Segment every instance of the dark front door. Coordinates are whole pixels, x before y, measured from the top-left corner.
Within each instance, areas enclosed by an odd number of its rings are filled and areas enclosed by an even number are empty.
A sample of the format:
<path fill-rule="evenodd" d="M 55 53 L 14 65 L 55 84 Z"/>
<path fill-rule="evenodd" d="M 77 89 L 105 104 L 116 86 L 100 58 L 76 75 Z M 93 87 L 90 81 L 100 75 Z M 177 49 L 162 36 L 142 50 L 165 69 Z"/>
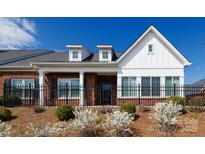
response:
<path fill-rule="evenodd" d="M 111 100 L 112 86 L 110 83 L 101 83 L 101 93 L 100 91 L 101 99 L 101 105 L 111 105 Z"/>

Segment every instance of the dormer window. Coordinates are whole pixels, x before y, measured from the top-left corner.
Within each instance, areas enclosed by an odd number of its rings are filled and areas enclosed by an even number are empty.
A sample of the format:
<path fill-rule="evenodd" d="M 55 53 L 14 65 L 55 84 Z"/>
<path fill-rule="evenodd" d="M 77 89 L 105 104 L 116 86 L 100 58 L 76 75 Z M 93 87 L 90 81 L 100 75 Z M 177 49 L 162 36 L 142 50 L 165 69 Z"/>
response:
<path fill-rule="evenodd" d="M 103 51 L 102 54 L 103 59 L 108 59 L 108 51 Z"/>
<path fill-rule="evenodd" d="M 149 54 L 150 53 L 154 52 L 153 51 L 153 44 L 149 44 L 148 47 Z"/>
<path fill-rule="evenodd" d="M 99 50 L 99 61 L 106 62 L 111 62 L 112 60 L 113 50 L 113 46 L 111 45 L 97 45 L 97 47 Z"/>
<path fill-rule="evenodd" d="M 73 55 L 72 53 L 73 59 L 78 59 L 78 51 L 73 51 Z"/>

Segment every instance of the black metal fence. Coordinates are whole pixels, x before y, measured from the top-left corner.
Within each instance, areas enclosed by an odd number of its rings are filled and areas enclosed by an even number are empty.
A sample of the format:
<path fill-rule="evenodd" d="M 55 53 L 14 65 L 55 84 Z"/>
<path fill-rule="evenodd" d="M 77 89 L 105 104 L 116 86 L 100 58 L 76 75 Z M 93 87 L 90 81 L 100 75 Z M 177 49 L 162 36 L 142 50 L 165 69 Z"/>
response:
<path fill-rule="evenodd" d="M 94 86 L 82 86 L 84 87 L 76 86 L 68 86 L 70 85 L 62 86 L 35 86 L 31 84 L 27 86 L 8 86 L 4 85 L 3 94 L 0 101 L 1 105 L 13 107 L 22 106 L 28 107 L 41 105 L 44 106 L 57 106 L 64 105 L 68 104 L 78 106 L 78 105 L 91 106 L 109 105 L 113 106 L 121 104 L 127 102 L 137 105 L 146 105 L 151 106 L 158 102 L 162 102 L 166 100 L 169 96 L 178 96 L 186 98 L 188 100 L 195 97 L 205 98 L 205 85 L 179 85 L 175 84 L 171 85 L 149 86 L 136 85 L 128 86 L 126 85 L 118 86 L 110 84 L 102 84 Z M 81 94 L 83 94 L 83 98 L 81 98 Z"/>

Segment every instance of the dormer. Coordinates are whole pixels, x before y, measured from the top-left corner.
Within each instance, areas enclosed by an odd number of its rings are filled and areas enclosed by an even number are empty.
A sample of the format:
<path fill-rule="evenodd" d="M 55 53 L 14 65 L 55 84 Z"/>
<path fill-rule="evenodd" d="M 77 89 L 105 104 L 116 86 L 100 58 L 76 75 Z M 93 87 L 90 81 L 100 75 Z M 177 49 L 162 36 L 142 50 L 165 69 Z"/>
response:
<path fill-rule="evenodd" d="M 77 61 L 82 61 L 86 58 L 91 54 L 89 50 L 82 45 L 66 45 L 67 49 L 68 47 L 69 53 L 69 61 L 74 61 L 79 62 Z"/>
<path fill-rule="evenodd" d="M 97 47 L 99 50 L 99 61 L 106 62 L 111 62 L 112 60 L 113 50 L 113 46 L 111 45 L 97 45 Z"/>

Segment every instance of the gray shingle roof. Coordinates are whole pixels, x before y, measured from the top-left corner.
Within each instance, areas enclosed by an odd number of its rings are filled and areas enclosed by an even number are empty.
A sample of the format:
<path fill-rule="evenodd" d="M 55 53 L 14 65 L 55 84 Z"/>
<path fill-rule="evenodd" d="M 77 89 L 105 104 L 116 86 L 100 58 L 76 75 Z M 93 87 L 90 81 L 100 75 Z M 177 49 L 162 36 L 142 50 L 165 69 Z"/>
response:
<path fill-rule="evenodd" d="M 3 66 L 30 66 L 30 63 L 35 62 L 69 62 L 69 56 L 68 52 L 57 52 L 45 50 L 36 50 L 28 51 L 16 50 L 12 50 L 10 51 L 0 51 L 0 67 Z M 83 62 L 95 62 L 99 61 L 99 55 L 100 54 L 92 52 L 94 53 L 92 54 L 83 60 Z M 113 55 L 113 61 L 116 61 L 117 59 L 122 53 L 118 52 L 114 52 Z"/>
<path fill-rule="evenodd" d="M 36 57 L 51 53 L 54 51 L 42 50 L 6 50 L 4 51 L 0 51 L 0 65 L 6 65 L 12 63 L 18 62 L 34 57 Z"/>

